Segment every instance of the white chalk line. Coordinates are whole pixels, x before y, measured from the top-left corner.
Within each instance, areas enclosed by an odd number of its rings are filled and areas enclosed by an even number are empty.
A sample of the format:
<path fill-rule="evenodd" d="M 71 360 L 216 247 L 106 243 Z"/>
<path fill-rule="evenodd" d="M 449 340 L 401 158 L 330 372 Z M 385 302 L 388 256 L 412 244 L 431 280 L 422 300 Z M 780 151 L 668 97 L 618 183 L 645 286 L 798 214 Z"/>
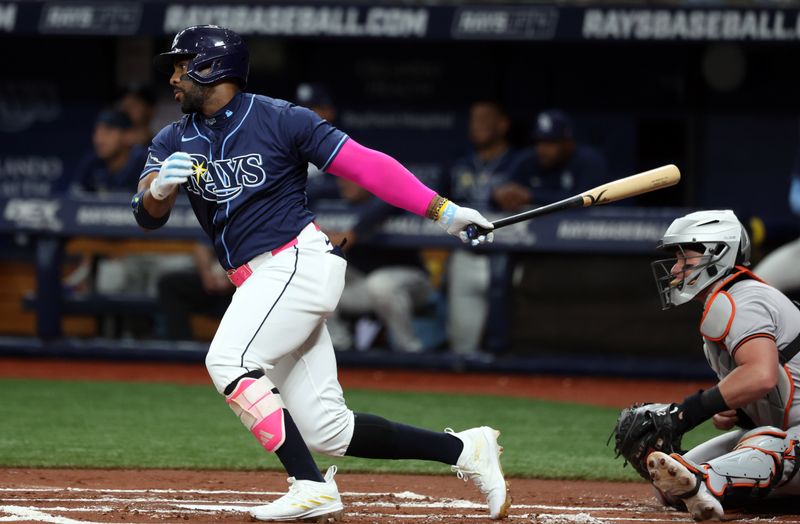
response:
<path fill-rule="evenodd" d="M 86 492 L 109 493 L 128 493 L 133 494 L 140 493 L 163 494 L 204 494 L 215 495 L 234 494 L 260 496 L 282 496 L 286 491 L 254 491 L 232 490 L 194 489 L 111 489 L 89 488 L 78 488 L 68 487 L 64 488 L 48 487 L 31 487 L 9 488 L 0 488 L 0 492 Z M 428 496 L 408 491 L 394 493 L 380 492 L 340 492 L 341 496 L 364 497 L 385 496 L 390 495 L 402 499 L 420 500 L 428 498 Z"/>
<path fill-rule="evenodd" d="M 22 497 L 0 498 L 0 502 L 58 502 L 69 501 L 74 502 L 141 503 L 164 504 L 209 504 L 213 501 L 199 499 L 195 500 L 182 498 L 138 497 L 123 498 L 107 496 L 100 496 L 92 498 L 72 498 L 58 497 L 42 498 Z M 485 503 L 474 502 L 466 500 L 446 498 L 441 498 L 434 501 L 423 502 L 405 501 L 401 502 L 385 501 L 355 501 L 347 502 L 347 506 L 362 507 L 394 507 L 400 505 L 405 508 L 448 509 L 479 509 L 485 507 Z M 651 508 L 635 508 L 611 506 L 607 507 L 571 506 L 528 504 L 513 504 L 513 508 L 523 510 L 578 511 L 593 511 L 626 512 L 639 510 L 644 511 L 651 511 Z M 245 507 L 250 507 L 271 502 L 267 500 L 259 501 L 249 500 L 229 500 L 220 505 L 239 505 Z"/>
<path fill-rule="evenodd" d="M 509 519 L 537 519 L 543 523 L 630 522 L 684 522 L 689 521 L 688 517 L 659 518 L 649 517 L 612 517 L 604 516 L 600 518 L 592 517 L 585 512 L 577 514 L 571 513 L 534 513 L 510 514 Z M 74 524 L 87 521 L 78 521 L 63 517 L 53 516 L 41 510 L 95 513 L 113 511 L 113 508 L 92 506 L 75 508 L 52 507 L 48 508 L 38 508 L 22 506 L 0 506 L 0 512 L 11 513 L 12 517 L 0 517 L 0 522 L 11 522 L 23 520 L 34 520 L 59 524 Z M 487 519 L 486 513 L 456 513 L 437 516 L 433 516 L 428 513 L 384 513 L 350 511 L 346 513 L 355 517 L 378 518 L 413 519 L 422 520 L 434 518 L 471 519 Z M 177 504 L 174 509 L 146 509 L 136 510 L 145 513 L 153 513 L 166 514 L 180 512 L 226 512 L 247 513 L 252 506 L 221 505 L 204 504 L 206 505 Z M 764 523 L 765 519 L 755 518 L 753 519 L 736 519 L 742 523 Z M 798 520 L 780 520 L 780 524 L 800 524 Z M 587 521 L 587 516 L 595 520 Z M 553 508 L 559 508 L 559 506 L 547 506 Z M 609 508 L 597 508 L 605 511 Z"/>
<path fill-rule="evenodd" d="M 146 512 L 169 513 L 181 510 L 211 512 L 216 511 L 247 512 L 253 506 L 267 502 L 239 501 L 227 501 L 223 504 L 210 504 L 208 500 L 167 499 L 156 497 L 121 497 L 101 496 L 93 498 L 0 498 L 0 502 L 83 502 L 172 504 L 176 509 L 142 509 Z M 275 496 L 282 495 L 282 492 L 243 491 L 239 490 L 159 489 L 127 489 L 61 488 L 38 487 L 34 488 L 0 488 L 0 492 L 74 493 L 161 494 L 230 495 Z M 430 498 L 420 494 L 406 491 L 397 493 L 375 492 L 342 492 L 343 497 L 393 496 L 404 501 L 400 503 L 403 508 L 414 509 L 481 509 L 485 504 L 455 499 L 443 498 L 427 502 L 411 501 Z M 607 513 L 655 510 L 649 507 L 620 507 L 547 505 L 539 504 L 514 504 L 511 509 L 522 510 L 585 512 L 603 512 Z M 104 506 L 79 508 L 12 506 L 0 506 L 0 512 L 12 507 L 22 512 L 40 512 L 39 520 L 66 524 L 78 521 L 50 515 L 41 511 L 104 512 L 113 510 Z M 427 518 L 430 514 L 347 512 L 352 515 L 379 518 Z M 676 522 L 688 520 L 682 517 L 664 518 L 615 517 L 604 516 L 604 521 L 657 522 Z M 574 522 L 574 513 L 509 514 L 510 518 L 562 518 L 566 522 Z M 396 507 L 397 503 L 389 501 L 355 501 L 347 503 L 347 507 L 378 508 Z M 486 514 L 447 514 L 447 518 L 486 518 Z M 21 516 L 13 512 L 11 517 L 0 517 L 0 522 L 19 521 Z M 749 519 L 736 519 L 740 522 L 764 522 L 763 518 Z M 800 524 L 798 520 L 781 520 L 781 524 Z M 24 518 L 30 520 L 32 513 L 27 513 Z"/>
<path fill-rule="evenodd" d="M 167 505 L 172 505 L 176 508 L 203 511 L 216 511 L 247 512 L 253 507 L 269 501 L 234 500 L 223 503 L 212 503 L 206 500 L 169 499 L 154 497 L 122 498 L 109 497 L 87 498 L 24 498 L 0 499 L 4 502 L 53 503 L 68 501 L 78 503 L 139 503 Z M 422 503 L 418 502 L 404 502 L 400 505 L 405 509 L 438 509 L 459 510 L 482 509 L 486 505 L 482 503 L 453 499 L 440 499 L 436 501 Z M 517 510 L 572 511 L 584 512 L 589 511 L 608 511 L 612 512 L 631 511 L 622 508 L 614 507 L 586 507 L 518 504 L 511 507 Z M 347 503 L 347 507 L 372 508 L 394 508 L 399 504 L 389 501 L 353 501 Z M 108 511 L 109 507 L 99 507 L 91 506 L 84 511 Z M 54 508 L 48 507 L 42 509 L 57 510 Z M 152 508 L 146 511 L 154 511 Z"/>
<path fill-rule="evenodd" d="M 247 513 L 254 505 L 208 504 L 175 504 L 173 509 L 162 509 L 150 508 L 139 510 L 146 513 L 155 513 L 166 514 L 186 511 L 199 513 L 218 512 Z M 521 519 L 528 519 L 537 518 L 549 521 L 556 519 L 566 522 L 575 522 L 573 518 L 585 514 L 586 508 L 572 508 L 564 506 L 543 506 L 551 510 L 585 510 L 577 514 L 566 513 L 535 513 L 511 514 L 508 518 Z M 382 515 L 386 517 L 405 519 L 430 517 L 430 513 L 401 513 L 403 514 L 347 511 L 348 515 L 378 518 Z M 689 519 L 681 517 L 665 518 L 614 517 L 603 516 L 604 521 L 645 522 L 683 522 Z M 113 512 L 113 508 L 101 506 L 86 506 L 77 508 L 54 507 L 40 508 L 50 511 L 64 511 L 94 513 Z M 451 514 L 445 516 L 449 518 L 486 519 L 486 514 Z M 741 522 L 764 522 L 757 518 L 753 520 L 747 519 L 736 519 Z M 791 524 L 800 524 L 800 521 L 784 521 L 780 523 Z M 595 508 L 602 512 L 610 508 Z M 355 505 L 349 503 L 348 508 Z M 451 507 L 444 509 L 459 509 Z M 358 504 L 362 507 L 367 504 Z M 125 501 L 130 499 L 119 499 Z"/>
<path fill-rule="evenodd" d="M 6 522 L 25 521 L 31 521 L 44 522 L 56 524 L 103 524 L 101 523 L 95 523 L 88 521 L 81 521 L 75 520 L 65 517 L 55 516 L 35 508 L 15 506 L 0 506 L 0 513 L 5 513 L 11 515 L 8 517 L 0 517 L 0 521 Z"/>
<path fill-rule="evenodd" d="M 430 519 L 439 520 L 443 518 L 456 519 L 463 519 L 486 520 L 488 516 L 484 513 L 474 514 L 456 513 L 444 515 L 432 515 L 428 513 L 390 513 L 358 512 L 348 511 L 347 515 L 355 517 L 406 519 L 417 521 Z M 88 521 L 78 521 L 62 517 L 53 516 L 36 508 L 21 506 L 1 506 L 0 511 L 12 513 L 13 517 L 0 517 L 0 522 L 11 522 L 34 519 L 44 522 L 52 522 L 60 524 L 70 524 Z M 250 507 L 230 506 L 224 508 L 209 506 L 205 507 L 180 506 L 176 510 L 159 509 L 138 510 L 143 513 L 167 514 L 193 512 L 218 512 L 222 511 L 246 513 Z M 509 514 L 508 519 L 527 520 L 535 517 L 544 518 L 546 522 L 576 522 L 575 515 L 567 514 L 526 514 Z M 89 513 L 98 512 L 110 509 L 106 508 L 82 507 L 84 508 L 46 508 L 50 511 L 68 511 Z M 598 519 L 591 522 L 603 522 Z M 628 520 L 626 519 L 612 519 L 616 520 Z M 639 519 L 645 521 L 649 519 Z"/>

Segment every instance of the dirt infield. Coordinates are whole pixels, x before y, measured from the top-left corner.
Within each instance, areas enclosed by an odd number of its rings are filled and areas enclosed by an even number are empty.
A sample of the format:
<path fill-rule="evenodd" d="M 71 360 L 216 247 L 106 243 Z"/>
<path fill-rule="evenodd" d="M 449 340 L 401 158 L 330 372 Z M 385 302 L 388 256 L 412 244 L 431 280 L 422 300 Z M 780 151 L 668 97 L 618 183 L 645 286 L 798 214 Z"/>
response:
<path fill-rule="evenodd" d="M 286 485 L 283 475 L 272 472 L 244 472 L 145 470 L 140 471 L 0 469 L 0 522 L 48 522 L 66 524 L 81 522 L 241 522 L 249 520 L 247 512 L 250 507 L 270 501 L 284 492 Z M 337 479 L 345 506 L 345 523 L 463 523 L 490 522 L 477 490 L 453 477 L 386 475 L 340 474 Z M 513 502 L 508 521 L 556 524 L 569 523 L 596 524 L 600 523 L 691 522 L 686 514 L 659 507 L 645 483 L 573 482 L 511 479 Z M 730 515 L 740 522 L 765 522 L 764 518 L 754 514 Z M 770 517 L 769 522 L 800 524 L 796 516 Z"/>

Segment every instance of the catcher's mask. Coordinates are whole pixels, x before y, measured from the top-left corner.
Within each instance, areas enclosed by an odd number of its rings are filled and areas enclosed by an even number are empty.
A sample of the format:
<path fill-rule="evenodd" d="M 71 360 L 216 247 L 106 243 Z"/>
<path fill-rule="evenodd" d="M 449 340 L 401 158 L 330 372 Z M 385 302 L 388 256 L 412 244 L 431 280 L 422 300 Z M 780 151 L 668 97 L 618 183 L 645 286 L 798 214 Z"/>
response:
<path fill-rule="evenodd" d="M 662 309 L 668 309 L 688 302 L 713 283 L 730 274 L 736 265 L 749 265 L 750 251 L 750 241 L 746 231 L 733 212 L 729 210 L 698 211 L 677 219 L 670 225 L 658 245 L 659 249 L 673 252 L 675 257 L 653 261 L 651 265 L 657 286 Z"/>

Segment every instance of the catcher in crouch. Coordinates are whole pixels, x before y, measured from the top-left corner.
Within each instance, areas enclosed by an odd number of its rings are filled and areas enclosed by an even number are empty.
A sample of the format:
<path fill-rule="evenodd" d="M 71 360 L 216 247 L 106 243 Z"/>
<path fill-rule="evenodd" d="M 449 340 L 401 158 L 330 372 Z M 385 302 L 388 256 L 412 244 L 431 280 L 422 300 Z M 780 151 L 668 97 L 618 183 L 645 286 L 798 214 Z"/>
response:
<path fill-rule="evenodd" d="M 716 386 L 689 396 L 680 403 L 636 405 L 623 411 L 615 428 L 616 450 L 654 485 L 666 504 L 686 508 L 696 520 L 721 519 L 724 507 L 742 506 L 756 499 L 800 489 L 797 459 L 800 446 L 800 390 L 794 388 L 800 376 L 800 309 L 782 293 L 761 280 L 748 270 L 750 243 L 746 232 L 731 210 L 695 212 L 674 221 L 663 236 L 658 248 L 671 252 L 675 258 L 655 261 L 652 265 L 664 310 L 694 300 L 704 305 L 700 326 L 705 356 L 720 380 Z M 682 434 L 709 419 L 719 430 L 728 431 L 684 453 L 679 452 Z"/>

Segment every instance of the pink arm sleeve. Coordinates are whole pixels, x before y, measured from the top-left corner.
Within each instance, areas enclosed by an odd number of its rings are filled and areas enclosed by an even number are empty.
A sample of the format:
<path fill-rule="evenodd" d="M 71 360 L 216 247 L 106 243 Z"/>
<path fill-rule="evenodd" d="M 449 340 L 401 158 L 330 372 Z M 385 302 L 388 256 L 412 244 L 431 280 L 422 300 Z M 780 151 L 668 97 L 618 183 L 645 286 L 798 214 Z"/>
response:
<path fill-rule="evenodd" d="M 429 205 L 436 193 L 421 182 L 395 159 L 383 153 L 369 149 L 348 138 L 337 155 L 325 171 L 329 173 L 352 181 L 391 205 L 401 208 L 421 216 L 425 216 Z"/>

